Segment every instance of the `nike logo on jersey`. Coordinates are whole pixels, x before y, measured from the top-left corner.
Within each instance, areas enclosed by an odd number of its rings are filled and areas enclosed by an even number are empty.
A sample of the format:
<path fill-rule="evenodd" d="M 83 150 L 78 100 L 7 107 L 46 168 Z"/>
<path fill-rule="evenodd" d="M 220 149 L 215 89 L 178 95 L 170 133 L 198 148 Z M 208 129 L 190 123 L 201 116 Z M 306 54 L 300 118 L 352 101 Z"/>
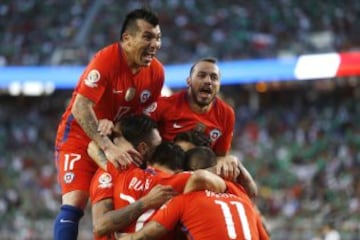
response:
<path fill-rule="evenodd" d="M 174 123 L 173 126 L 173 128 L 180 129 L 178 128 L 183 128 L 183 126 L 176 123 Z"/>
<path fill-rule="evenodd" d="M 113 93 L 116 94 L 124 93 L 123 92 L 123 90 L 119 90 L 113 89 Z"/>
<path fill-rule="evenodd" d="M 74 221 L 70 220 L 60 219 L 60 223 L 76 223 Z"/>

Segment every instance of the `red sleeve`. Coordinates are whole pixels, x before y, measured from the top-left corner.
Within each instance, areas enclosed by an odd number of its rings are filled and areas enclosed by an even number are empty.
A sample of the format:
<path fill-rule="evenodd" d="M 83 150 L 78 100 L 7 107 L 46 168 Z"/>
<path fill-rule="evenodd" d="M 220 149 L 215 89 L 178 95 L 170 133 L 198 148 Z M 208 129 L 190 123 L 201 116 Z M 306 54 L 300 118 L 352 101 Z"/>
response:
<path fill-rule="evenodd" d="M 103 49 L 96 53 L 96 54 L 89 63 L 80 78 L 79 83 L 77 90 L 78 93 L 88 98 L 96 103 L 100 100 L 104 93 L 106 88 L 109 83 L 110 70 L 113 64 L 108 64 L 115 62 L 116 56 L 119 58 L 119 50 L 116 44 Z"/>
<path fill-rule="evenodd" d="M 162 225 L 168 230 L 170 231 L 174 229 L 178 222 L 181 218 L 181 216 L 184 206 L 183 206 L 185 201 L 183 199 L 184 194 L 179 196 L 175 197 L 170 200 L 159 209 L 151 219 L 151 221 L 155 221 Z"/>
<path fill-rule="evenodd" d="M 222 135 L 216 143 L 213 149 L 217 155 L 226 155 L 230 150 L 233 137 L 233 134 L 235 122 L 235 115 L 233 109 L 229 106 L 224 104 L 224 111 L 222 115 L 225 119 L 224 118 L 223 128 L 224 130 Z"/>
<path fill-rule="evenodd" d="M 160 182 L 160 184 L 165 185 L 169 185 L 173 187 L 175 191 L 182 194 L 187 181 L 190 177 L 192 173 L 193 172 L 182 172 L 172 176 L 171 178 L 166 179 L 162 182 Z"/>
<path fill-rule="evenodd" d="M 90 195 L 91 203 L 94 204 L 104 199 L 113 197 L 113 179 L 112 175 L 105 171 L 99 168 L 92 179 L 90 187 Z"/>

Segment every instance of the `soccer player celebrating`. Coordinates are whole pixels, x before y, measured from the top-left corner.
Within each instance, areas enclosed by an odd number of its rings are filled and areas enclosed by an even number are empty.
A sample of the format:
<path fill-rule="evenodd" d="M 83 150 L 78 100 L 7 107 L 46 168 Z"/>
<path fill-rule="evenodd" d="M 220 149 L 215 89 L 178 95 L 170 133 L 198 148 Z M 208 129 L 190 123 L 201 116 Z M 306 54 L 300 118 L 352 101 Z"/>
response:
<path fill-rule="evenodd" d="M 139 209 L 151 207 L 155 205 L 164 203 L 173 192 L 171 188 L 165 187 L 159 187 L 150 194 L 138 204 L 127 210 L 119 217 L 123 221 L 116 220 L 119 213 L 110 211 L 114 209 L 113 197 L 114 185 L 119 178 L 120 184 L 124 183 L 126 187 L 134 185 L 138 188 L 145 173 L 144 169 L 139 168 L 133 164 L 124 171 L 118 171 L 112 167 L 111 163 L 108 163 L 108 172 L 100 168 L 98 169 L 93 178 L 90 187 L 90 197 L 92 205 L 92 215 L 94 230 L 94 239 L 106 239 L 111 238 L 113 231 L 121 229 L 125 222 L 130 220 L 129 224 L 142 214 Z M 161 140 L 156 124 L 152 119 L 145 115 L 136 115 L 132 116 L 127 116 L 115 124 L 113 141 L 115 145 L 120 147 L 121 145 L 117 131 L 121 129 L 121 134 L 143 157 L 143 161 L 147 162 L 151 159 L 156 148 L 160 144 Z M 91 142 L 88 149 L 89 155 L 95 159 L 102 158 L 106 160 L 106 157 L 102 151 L 100 151 L 97 145 Z M 137 179 L 136 183 L 129 184 L 128 179 L 131 181 Z M 182 165 L 181 161 L 178 165 Z"/>
<path fill-rule="evenodd" d="M 231 158 L 223 158 L 230 152 L 235 120 L 234 110 L 224 101 L 217 96 L 220 86 L 221 74 L 215 58 L 203 58 L 198 61 L 191 67 L 189 76 L 187 79 L 188 88 L 172 95 L 168 97 L 160 97 L 159 100 L 147 108 L 146 112 L 158 123 L 161 136 L 165 140 L 173 140 L 179 133 L 194 129 L 205 133 L 210 139 L 212 148 L 218 157 L 218 172 L 223 172 L 223 175 L 230 178 L 235 175 L 235 171 L 238 163 Z"/>
<path fill-rule="evenodd" d="M 127 15 L 122 27 L 120 41 L 109 45 L 97 52 L 84 71 L 73 93 L 72 98 L 62 118 L 58 128 L 55 147 L 55 160 L 58 172 L 58 178 L 62 193 L 62 204 L 61 209 L 54 223 L 54 239 L 76 239 L 78 232 L 78 223 L 81 218 L 88 199 L 90 182 L 98 166 L 87 154 L 88 143 L 92 140 L 103 150 L 108 160 L 117 167 L 121 166 L 125 167 L 130 164 L 132 160 L 138 160 L 142 157 L 129 143 L 122 148 L 117 148 L 108 137 L 101 134 L 98 130 L 98 119 L 109 119 L 114 121 L 132 113 L 141 112 L 153 102 L 157 100 L 163 86 L 164 78 L 164 72 L 162 64 L 154 57 L 161 46 L 161 34 L 158 17 L 152 12 L 145 9 L 136 9 Z"/>
<path fill-rule="evenodd" d="M 212 147 L 217 156 L 225 156 L 230 150 L 235 118 L 233 109 L 216 95 L 220 88 L 220 71 L 215 58 L 204 58 L 195 63 L 191 68 L 189 77 L 187 79 L 188 89 L 177 92 L 168 97 L 161 97 L 147 109 L 147 113 L 158 123 L 160 132 L 164 140 L 173 140 L 178 133 L 194 129 L 204 132 L 210 137 Z"/>
<path fill-rule="evenodd" d="M 188 239 L 253 239 L 266 240 L 270 239 L 268 234 L 262 222 L 261 216 L 257 208 L 251 200 L 243 187 L 234 183 L 222 180 L 220 177 L 214 181 L 214 176 L 209 175 L 207 171 L 203 170 L 197 170 L 191 177 L 192 182 L 188 181 L 184 188 L 184 194 L 174 198 L 160 208 L 145 226 L 136 232 L 127 235 L 123 235 L 118 239 L 122 240 L 133 239 L 159 239 L 175 229 L 179 223 L 180 227 Z M 202 163 L 202 167 L 211 167 L 211 163 L 205 161 L 205 157 L 209 157 L 209 153 L 205 148 L 199 147 L 193 149 L 193 153 L 190 153 L 189 165 L 193 166 L 199 159 Z"/>

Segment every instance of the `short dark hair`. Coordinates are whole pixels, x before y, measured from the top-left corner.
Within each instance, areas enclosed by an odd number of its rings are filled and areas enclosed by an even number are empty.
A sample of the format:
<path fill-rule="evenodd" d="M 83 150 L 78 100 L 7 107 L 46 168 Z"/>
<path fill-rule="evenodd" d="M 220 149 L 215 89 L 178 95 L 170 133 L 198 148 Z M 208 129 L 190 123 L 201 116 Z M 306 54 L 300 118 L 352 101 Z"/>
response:
<path fill-rule="evenodd" d="M 152 158 L 149 161 L 150 164 L 155 164 L 155 163 L 166 167 L 174 171 L 183 169 L 185 157 L 185 152 L 182 150 L 183 149 L 174 143 L 169 141 L 163 141 L 160 145 L 156 147 L 155 151 Z"/>
<path fill-rule="evenodd" d="M 215 64 L 217 64 L 217 59 L 214 57 L 205 57 L 207 58 L 203 58 L 199 60 L 192 65 L 190 69 L 189 75 L 190 77 L 193 72 L 196 65 L 201 62 L 207 62 Z"/>
<path fill-rule="evenodd" d="M 127 14 L 123 23 L 120 35 L 120 39 L 122 39 L 122 34 L 123 36 L 124 32 L 129 30 L 133 32 L 137 31 L 138 30 L 138 26 L 136 21 L 140 19 L 144 20 L 149 23 L 153 25 L 154 27 L 158 25 L 159 25 L 159 19 L 156 13 L 155 13 L 149 9 L 145 8 L 139 8 L 141 9 L 136 9 L 132 11 Z"/>
<path fill-rule="evenodd" d="M 207 147 L 196 147 L 187 151 L 185 157 L 184 170 L 193 171 L 193 170 L 209 168 L 215 165 L 216 165 L 216 155 L 211 148 Z"/>
<path fill-rule="evenodd" d="M 122 134 L 124 138 L 128 141 L 135 147 L 141 142 L 144 141 L 150 141 L 151 139 L 152 130 L 157 128 L 157 124 L 148 116 L 144 114 L 140 114 L 136 115 L 133 115 L 127 116 L 121 119 L 119 125 L 120 123 L 120 129 Z"/>
<path fill-rule="evenodd" d="M 189 142 L 195 145 L 196 146 L 201 146 L 210 147 L 211 145 L 211 141 L 209 137 L 203 132 L 196 130 L 189 130 L 191 131 L 182 132 L 177 134 L 174 139 L 175 142 L 180 141 L 184 141 Z"/>

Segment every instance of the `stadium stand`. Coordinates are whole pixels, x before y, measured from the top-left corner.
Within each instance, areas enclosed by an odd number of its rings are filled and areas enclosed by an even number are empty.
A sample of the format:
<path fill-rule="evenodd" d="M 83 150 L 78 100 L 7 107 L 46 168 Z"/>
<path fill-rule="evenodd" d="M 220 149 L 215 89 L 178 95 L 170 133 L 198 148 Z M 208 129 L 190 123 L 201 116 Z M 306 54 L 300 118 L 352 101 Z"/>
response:
<path fill-rule="evenodd" d="M 15 0 L 0 3 L 0 32 L 2 36 L 0 42 L 0 56 L 2 56 L 2 64 L 10 65 L 85 64 L 89 56 L 107 43 L 118 40 L 122 18 L 128 10 L 141 6 L 149 6 L 158 12 L 162 24 L 163 36 L 163 48 L 158 57 L 166 64 L 189 62 L 204 56 L 215 55 L 221 60 L 276 57 L 309 53 L 343 51 L 360 47 L 360 31 L 356 23 L 360 12 L 360 2 L 355 0 L 344 2 L 332 0 L 325 4 L 305 1 L 290 0 L 269 2 L 264 0 L 248 1 L 234 1 L 230 0 L 218 1 L 209 1 L 205 6 L 201 1 L 189 0 L 184 1 L 176 0 L 167 1 L 163 0 L 139 1 L 132 1 L 126 4 L 120 4 L 113 0 L 99 1 L 78 1 L 74 3 L 67 1 L 29 1 Z"/>

